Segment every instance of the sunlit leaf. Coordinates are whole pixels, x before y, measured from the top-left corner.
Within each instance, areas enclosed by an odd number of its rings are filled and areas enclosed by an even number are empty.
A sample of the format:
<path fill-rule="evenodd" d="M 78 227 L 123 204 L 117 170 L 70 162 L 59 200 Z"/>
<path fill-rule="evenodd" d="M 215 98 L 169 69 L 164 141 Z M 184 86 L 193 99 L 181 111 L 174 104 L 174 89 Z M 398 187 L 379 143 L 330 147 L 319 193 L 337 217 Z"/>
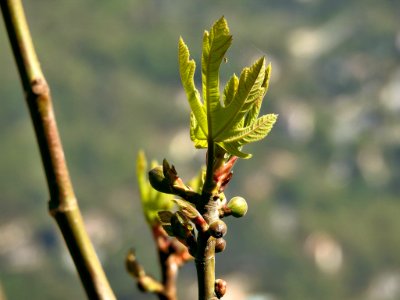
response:
<path fill-rule="evenodd" d="M 238 77 L 234 74 L 233 75 L 227 83 L 224 89 L 223 97 L 223 101 L 224 107 L 228 106 L 232 101 L 236 93 L 238 87 L 239 81 Z"/>
<path fill-rule="evenodd" d="M 232 155 L 245 159 L 248 159 L 252 157 L 252 155 L 250 154 L 245 153 L 241 151 L 242 145 L 241 145 L 237 142 L 233 142 L 229 143 L 220 143 L 220 146 Z"/>
<path fill-rule="evenodd" d="M 248 158 L 252 156 L 241 151 L 243 145 L 260 140 L 268 134 L 276 120 L 276 115 L 268 115 L 258 118 L 263 100 L 268 88 L 271 70 L 271 65 L 265 66 L 265 58 L 261 57 L 249 68 L 244 68 L 239 79 L 235 74 L 230 78 L 223 89 L 222 97 L 220 96 L 219 77 L 219 69 L 232 40 L 226 20 L 222 17 L 212 27 L 209 32 L 205 31 L 203 38 L 202 51 L 202 100 L 194 85 L 194 77 L 195 62 L 189 58 L 189 50 L 181 38 L 179 44 L 179 57 L 181 77 L 192 111 L 190 121 L 190 136 L 196 148 L 207 148 L 210 142 L 217 144 L 230 154 L 243 158 Z"/>
<path fill-rule="evenodd" d="M 207 137 L 201 129 L 196 119 L 194 113 L 193 115 L 193 111 L 190 116 L 190 137 L 191 139 L 194 143 L 196 148 L 207 148 L 208 144 L 207 139 Z"/>
<path fill-rule="evenodd" d="M 202 61 L 202 93 L 205 109 L 206 107 L 208 126 L 208 132 L 213 138 L 213 131 L 216 124 L 213 124 L 213 120 L 212 116 L 213 112 L 221 108 L 220 100 L 219 81 L 219 69 L 226 52 L 230 46 L 232 41 L 232 37 L 229 33 L 229 29 L 226 20 L 222 17 L 214 24 L 209 32 L 205 31 L 203 38 Z"/>
<path fill-rule="evenodd" d="M 258 117 L 263 99 L 268 90 L 270 76 L 271 74 L 271 64 L 269 64 L 265 70 L 265 77 L 260 89 L 260 93 L 258 97 L 253 103 L 253 104 L 250 109 L 245 118 L 244 125 L 245 126 L 247 126 L 254 122 L 257 118 Z"/>
<path fill-rule="evenodd" d="M 217 112 L 213 117 L 213 118 L 218 125 L 213 136 L 216 142 L 223 141 L 220 136 L 226 132 L 236 127 L 246 114 L 254 102 L 262 92 L 261 86 L 264 81 L 265 73 L 265 59 L 261 58 L 250 68 L 245 68 L 240 77 L 236 94 L 231 103 L 225 108 Z"/>
<path fill-rule="evenodd" d="M 249 143 L 258 141 L 267 136 L 270 131 L 275 123 L 277 119 L 277 115 L 273 114 L 269 114 L 261 117 L 254 122 L 250 125 L 246 127 L 238 129 L 232 132 L 232 136 L 224 138 L 225 143 L 237 142 L 239 145 L 243 145 Z"/>
<path fill-rule="evenodd" d="M 182 38 L 180 38 L 179 43 L 179 63 L 181 80 L 188 99 L 189 104 L 193 113 L 194 114 L 199 125 L 204 134 L 207 134 L 207 118 L 203 106 L 201 102 L 199 93 L 195 86 L 194 81 L 195 64 L 194 60 L 190 60 L 190 54 L 188 48 L 184 42 Z"/>

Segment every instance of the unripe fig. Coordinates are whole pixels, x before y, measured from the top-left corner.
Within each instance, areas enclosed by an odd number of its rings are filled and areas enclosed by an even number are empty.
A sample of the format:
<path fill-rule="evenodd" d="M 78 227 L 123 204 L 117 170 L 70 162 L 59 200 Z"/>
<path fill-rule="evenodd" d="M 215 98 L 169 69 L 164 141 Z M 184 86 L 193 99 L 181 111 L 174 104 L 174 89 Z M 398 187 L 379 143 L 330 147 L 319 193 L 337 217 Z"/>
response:
<path fill-rule="evenodd" d="M 226 291 L 227 285 L 226 281 L 225 281 L 221 279 L 216 279 L 215 284 L 215 293 L 218 299 L 222 298 L 225 295 Z"/>
<path fill-rule="evenodd" d="M 230 210 L 232 215 L 237 218 L 242 217 L 247 213 L 248 207 L 246 200 L 244 198 L 237 196 L 238 197 L 233 197 L 228 203 L 227 205 Z"/>
<path fill-rule="evenodd" d="M 210 235 L 218 239 L 219 238 L 223 237 L 226 233 L 227 231 L 227 227 L 225 223 L 221 220 L 218 220 L 209 225 L 209 231 Z"/>
<path fill-rule="evenodd" d="M 219 239 L 216 239 L 215 250 L 216 253 L 219 253 L 224 251 L 226 247 L 226 243 L 225 239 L 221 238 L 217 238 Z"/>

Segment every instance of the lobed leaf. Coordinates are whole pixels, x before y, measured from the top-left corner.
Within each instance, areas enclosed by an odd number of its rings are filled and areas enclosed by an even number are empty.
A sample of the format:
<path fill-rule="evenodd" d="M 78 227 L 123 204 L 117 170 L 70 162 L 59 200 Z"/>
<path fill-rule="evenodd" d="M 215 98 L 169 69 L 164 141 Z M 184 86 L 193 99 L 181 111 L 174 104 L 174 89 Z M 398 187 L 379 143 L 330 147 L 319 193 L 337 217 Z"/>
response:
<path fill-rule="evenodd" d="M 268 135 L 271 130 L 277 119 L 277 114 L 269 114 L 263 116 L 255 121 L 254 123 L 246 127 L 232 131 L 233 135 L 224 139 L 225 143 L 237 142 L 239 145 L 243 145 L 249 143 L 258 141 Z"/>
<path fill-rule="evenodd" d="M 247 126 L 253 123 L 257 118 L 259 114 L 263 100 L 264 97 L 268 90 L 270 76 L 271 74 L 271 64 L 270 64 L 266 67 L 265 72 L 265 77 L 260 89 L 260 93 L 258 97 L 254 102 L 246 116 L 244 121 L 244 125 Z"/>
<path fill-rule="evenodd" d="M 199 126 L 205 135 L 207 134 L 207 117 L 202 104 L 200 100 L 200 96 L 198 91 L 195 86 L 194 81 L 195 64 L 194 60 L 190 60 L 190 54 L 187 46 L 181 37 L 179 40 L 179 65 L 181 80 L 183 86 L 187 96 L 189 104 L 193 113 L 195 116 Z"/>
<path fill-rule="evenodd" d="M 215 125 L 213 122 L 212 114 L 221 108 L 220 100 L 219 81 L 219 69 L 226 52 L 230 46 L 232 41 L 232 36 L 230 35 L 227 23 L 224 17 L 222 17 L 211 28 L 210 33 L 205 31 L 203 38 L 202 61 L 202 86 L 204 106 L 207 113 L 208 129 L 209 137 L 213 137 L 213 132 Z"/>
<path fill-rule="evenodd" d="M 221 101 L 219 86 L 219 71 L 221 63 L 232 41 L 228 25 L 223 16 L 211 28 L 209 32 L 205 31 L 203 36 L 201 69 L 202 73 L 202 103 L 199 93 L 195 87 L 194 80 L 195 62 L 190 60 L 188 48 L 181 38 L 179 42 L 179 63 L 182 82 L 192 110 L 190 120 L 190 136 L 196 148 L 207 148 L 210 141 L 214 142 L 230 154 L 243 158 L 248 158 L 252 156 L 241 151 L 243 145 L 260 140 L 268 134 L 276 120 L 276 115 L 268 115 L 258 118 L 263 100 L 268 88 L 271 71 L 271 65 L 265 66 L 265 57 L 258 59 L 250 68 L 244 68 L 239 78 L 234 74 L 225 85 Z"/>
<path fill-rule="evenodd" d="M 232 155 L 239 157 L 243 159 L 248 159 L 252 157 L 252 155 L 241 151 L 242 145 L 241 145 L 237 142 L 232 142 L 230 143 L 219 143 L 219 145 Z"/>
<path fill-rule="evenodd" d="M 224 107 L 228 106 L 232 101 L 237 91 L 239 80 L 238 78 L 234 73 L 227 83 L 224 89 L 223 97 L 223 101 Z"/>
<path fill-rule="evenodd" d="M 264 81 L 265 73 L 265 58 L 263 57 L 256 61 L 251 68 L 245 68 L 241 74 L 236 94 L 231 103 L 225 108 L 217 112 L 213 117 L 218 126 L 215 131 L 213 138 L 218 142 L 222 142 L 223 138 L 220 137 L 236 127 L 246 114 L 250 107 L 260 94 L 262 91 L 261 86 Z"/>
<path fill-rule="evenodd" d="M 190 120 L 190 137 L 191 139 L 194 143 L 196 148 L 207 148 L 208 144 L 206 135 L 204 133 L 201 129 L 196 119 L 195 115 L 191 111 Z"/>

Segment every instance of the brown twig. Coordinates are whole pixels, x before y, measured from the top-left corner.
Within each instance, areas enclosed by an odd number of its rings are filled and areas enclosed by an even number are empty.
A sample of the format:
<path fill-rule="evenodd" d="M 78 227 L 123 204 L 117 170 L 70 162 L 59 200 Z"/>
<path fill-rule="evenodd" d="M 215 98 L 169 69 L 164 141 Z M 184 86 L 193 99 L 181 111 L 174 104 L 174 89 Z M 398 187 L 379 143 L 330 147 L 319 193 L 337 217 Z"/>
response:
<path fill-rule="evenodd" d="M 1 0 L 0 4 L 11 45 L 19 72 L 40 150 L 43 164 L 46 175 L 50 195 L 49 208 L 50 214 L 54 217 L 61 231 L 74 262 L 88 298 L 93 299 L 115 299 L 114 295 L 99 261 L 85 228 L 69 175 L 57 127 L 48 85 L 43 74 L 34 48 L 21 1 L 17 0 Z"/>
<path fill-rule="evenodd" d="M 192 258 L 186 247 L 181 244 L 177 239 L 168 237 L 168 236 L 160 224 L 155 224 L 152 228 L 153 237 L 155 242 L 159 258 L 161 269 L 161 282 L 146 274 L 143 268 L 137 260 L 134 252 L 132 249 L 128 254 L 126 260 L 126 266 L 129 273 L 137 280 L 139 288 L 143 291 L 157 294 L 158 298 L 161 300 L 177 300 L 176 281 L 180 265 L 181 266 Z"/>

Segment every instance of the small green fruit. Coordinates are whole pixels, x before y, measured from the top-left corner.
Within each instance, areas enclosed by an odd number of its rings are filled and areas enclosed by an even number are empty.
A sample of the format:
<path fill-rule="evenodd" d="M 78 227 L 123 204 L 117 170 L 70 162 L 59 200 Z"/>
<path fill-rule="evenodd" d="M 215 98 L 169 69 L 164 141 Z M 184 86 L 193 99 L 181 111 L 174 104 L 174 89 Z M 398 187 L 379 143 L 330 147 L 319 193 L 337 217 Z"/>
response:
<path fill-rule="evenodd" d="M 219 238 L 223 237 L 226 233 L 227 231 L 227 227 L 225 223 L 221 220 L 218 220 L 214 222 L 209 226 L 209 231 L 210 235 L 218 239 Z"/>
<path fill-rule="evenodd" d="M 231 210 L 231 214 L 235 217 L 238 218 L 242 217 L 247 213 L 248 207 L 246 200 L 244 198 L 237 196 L 238 197 L 233 197 L 228 203 L 227 205 L 230 210 Z"/>

